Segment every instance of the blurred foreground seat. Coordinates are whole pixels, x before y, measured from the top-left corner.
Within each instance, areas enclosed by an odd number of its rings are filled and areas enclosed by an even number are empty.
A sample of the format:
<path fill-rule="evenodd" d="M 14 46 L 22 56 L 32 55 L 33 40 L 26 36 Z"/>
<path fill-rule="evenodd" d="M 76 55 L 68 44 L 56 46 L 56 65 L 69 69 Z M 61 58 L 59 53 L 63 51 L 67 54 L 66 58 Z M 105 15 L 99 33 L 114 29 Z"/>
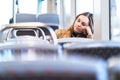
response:
<path fill-rule="evenodd" d="M 57 39 L 59 45 L 60 44 L 62 47 L 64 44 L 73 43 L 80 43 L 89 42 L 93 42 L 95 40 L 86 38 L 75 37 L 71 37 L 69 38 L 65 38 Z"/>
<path fill-rule="evenodd" d="M 26 60 L 18 61 L 12 61 L 0 62 L 0 80 L 48 80 L 46 79 L 51 80 L 108 80 L 107 67 L 105 62 L 101 60 L 97 60 L 85 58 L 81 58 L 77 59 L 68 57 L 63 59 L 58 59 L 60 58 L 54 59 L 52 57 L 48 59 L 48 58 L 44 56 L 45 57 L 41 60 L 37 60 L 25 61 Z"/>
<path fill-rule="evenodd" d="M 116 56 L 118 57 L 113 57 L 108 60 L 108 64 L 109 76 L 109 80 L 120 80 L 120 56 Z"/>
<path fill-rule="evenodd" d="M 58 45 L 51 44 L 48 42 L 44 40 L 36 38 L 28 37 L 28 38 L 24 36 L 25 37 L 21 38 L 20 37 L 13 40 L 2 43 L 1 42 L 0 49 L 0 62 L 13 61 L 23 61 L 40 60 L 44 58 L 45 56 L 48 60 L 51 56 L 54 59 L 56 59 L 57 56 L 59 56 L 58 49 Z"/>
<path fill-rule="evenodd" d="M 63 45 L 64 53 L 67 55 L 72 55 L 85 56 L 89 56 L 87 57 L 91 56 L 89 57 L 101 58 L 105 60 L 109 59 L 111 57 L 120 55 L 120 42 L 108 41 L 91 41 L 93 42 L 89 42 L 75 43 L 71 43 L 65 44 Z"/>

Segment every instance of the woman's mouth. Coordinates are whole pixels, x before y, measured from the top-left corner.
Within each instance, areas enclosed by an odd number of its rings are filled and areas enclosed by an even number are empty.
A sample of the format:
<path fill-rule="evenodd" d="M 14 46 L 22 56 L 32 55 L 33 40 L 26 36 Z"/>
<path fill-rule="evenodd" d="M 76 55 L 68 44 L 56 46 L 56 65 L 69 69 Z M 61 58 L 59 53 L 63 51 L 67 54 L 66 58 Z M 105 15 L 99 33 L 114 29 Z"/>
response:
<path fill-rule="evenodd" d="M 82 31 L 80 27 L 76 27 L 76 32 L 81 32 Z"/>

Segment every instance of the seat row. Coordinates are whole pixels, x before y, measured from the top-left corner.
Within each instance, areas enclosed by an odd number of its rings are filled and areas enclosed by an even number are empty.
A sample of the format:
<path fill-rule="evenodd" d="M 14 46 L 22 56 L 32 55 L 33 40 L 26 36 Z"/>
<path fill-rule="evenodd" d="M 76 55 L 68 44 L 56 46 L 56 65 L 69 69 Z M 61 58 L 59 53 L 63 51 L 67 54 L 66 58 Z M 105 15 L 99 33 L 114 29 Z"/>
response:
<path fill-rule="evenodd" d="M 93 54 L 96 54 L 96 56 L 94 57 L 89 56 L 89 52 L 83 55 L 83 54 L 80 47 L 79 49 L 76 47 L 77 50 L 72 51 L 75 47 L 74 48 L 69 46 L 69 51 L 68 48 L 60 49 L 62 48 L 58 45 L 55 45 L 48 43 L 42 41 L 42 44 L 41 41 L 42 40 L 36 40 L 34 37 L 35 41 L 31 38 L 24 40 L 21 42 L 9 42 L 1 43 L 0 46 L 0 78 L 1 80 L 14 79 L 16 80 L 21 79 L 21 80 L 28 79 L 60 79 L 58 78 L 63 79 L 82 80 L 119 80 L 120 68 L 120 58 L 118 54 L 118 56 L 114 56 L 114 55 L 105 60 L 103 58 L 99 58 L 100 55 L 97 55 L 97 51 L 94 53 L 93 51 Z M 106 56 L 110 53 L 101 52 L 101 54 L 107 54 Z M 17 41 L 19 41 L 18 38 Z M 113 54 L 115 53 L 116 55 L 115 51 Z"/>
<path fill-rule="evenodd" d="M 1 34 L 0 41 L 1 39 L 0 48 L 0 78 L 1 80 L 10 79 L 39 79 L 60 79 L 85 80 L 119 80 L 119 76 L 120 70 L 119 65 L 120 65 L 119 61 L 120 47 L 120 42 L 110 41 L 96 41 L 89 39 L 80 38 L 76 38 L 56 39 L 55 32 L 51 29 L 53 28 L 48 27 L 43 23 L 39 23 L 28 22 L 24 23 L 18 23 L 6 25 L 1 30 Z M 47 40 L 43 29 L 47 29 L 51 35 L 51 40 Z M 24 35 L 20 35 L 21 32 L 17 31 L 24 31 L 26 32 L 33 31 L 34 35 L 29 35 L 29 33 Z M 19 35 L 15 34 L 18 32 Z"/>
<path fill-rule="evenodd" d="M 15 23 L 28 22 L 41 22 L 47 24 L 47 25 L 52 27 L 54 30 L 59 28 L 59 15 L 54 13 L 47 13 L 36 15 L 37 14 L 23 13 L 17 13 L 15 19 Z"/>

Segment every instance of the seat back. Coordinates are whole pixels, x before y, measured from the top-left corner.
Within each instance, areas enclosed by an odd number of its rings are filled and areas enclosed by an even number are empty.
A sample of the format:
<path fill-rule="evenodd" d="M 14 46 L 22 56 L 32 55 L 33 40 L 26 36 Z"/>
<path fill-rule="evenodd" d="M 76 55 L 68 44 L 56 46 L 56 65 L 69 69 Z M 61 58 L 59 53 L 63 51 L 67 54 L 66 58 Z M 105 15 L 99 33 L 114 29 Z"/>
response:
<path fill-rule="evenodd" d="M 120 80 L 120 57 L 118 55 L 117 57 L 113 57 L 108 60 L 108 64 L 109 76 L 109 80 Z"/>
<path fill-rule="evenodd" d="M 49 42 L 55 44 L 53 45 L 57 45 L 57 39 L 54 31 L 50 26 L 49 28 L 46 24 L 38 22 L 25 22 L 23 23 L 16 23 L 5 25 L 7 26 L 2 29 L 1 30 L 1 37 L 0 38 L 1 42 L 4 42 L 13 38 L 15 38 L 19 36 L 24 36 L 29 35 L 30 36 L 35 35 L 37 37 L 41 38 L 45 40 L 49 40 L 45 38 L 47 37 L 46 36 L 44 31 L 45 29 L 48 33 L 49 31 L 50 36 L 49 34 L 50 38 Z M 30 33 L 32 30 L 32 34 Z M 24 33 L 25 34 L 22 33 L 23 31 Z"/>
<path fill-rule="evenodd" d="M 19 61 L 15 61 L 7 62 L 6 60 L 6 63 L 1 62 L 0 69 L 0 79 L 3 80 L 27 80 L 25 79 L 32 80 L 60 80 L 58 79 L 63 80 L 108 80 L 107 77 L 107 71 L 106 67 L 105 62 L 96 60 L 94 61 L 93 59 L 81 58 L 80 60 L 76 59 L 72 59 L 68 58 L 63 60 L 57 59 L 59 58 L 55 59 L 51 58 L 52 59 L 48 59 L 48 57 L 45 57 L 41 60 L 37 60 L 25 61 L 27 60 Z"/>
<path fill-rule="evenodd" d="M 58 14 L 50 13 L 46 13 L 44 14 L 39 14 L 38 17 L 38 22 L 42 22 L 53 28 L 54 30 L 59 28 L 59 18 Z"/>
<path fill-rule="evenodd" d="M 34 14 L 22 13 L 17 13 L 16 16 L 16 23 L 23 22 L 36 22 L 36 15 Z"/>
<path fill-rule="evenodd" d="M 93 42 L 75 43 L 67 44 L 63 45 L 64 49 L 64 52 L 68 55 L 72 55 L 70 54 L 74 55 L 72 54 L 83 56 L 88 56 L 92 57 L 101 58 L 106 60 L 110 58 L 111 57 L 120 55 L 120 44 L 119 46 L 120 42 L 116 42 L 112 41 L 114 42 L 110 41 L 95 41 Z"/>

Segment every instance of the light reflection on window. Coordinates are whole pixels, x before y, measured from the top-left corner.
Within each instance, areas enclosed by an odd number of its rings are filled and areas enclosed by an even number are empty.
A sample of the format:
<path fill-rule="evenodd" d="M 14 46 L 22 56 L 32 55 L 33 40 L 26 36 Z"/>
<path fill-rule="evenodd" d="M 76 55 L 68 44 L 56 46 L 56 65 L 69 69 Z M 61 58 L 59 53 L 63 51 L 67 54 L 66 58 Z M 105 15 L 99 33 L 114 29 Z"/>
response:
<path fill-rule="evenodd" d="M 93 13 L 93 0 L 76 0 L 76 12 L 77 14 L 85 12 L 89 12 Z"/>
<path fill-rule="evenodd" d="M 118 40 L 116 41 L 120 40 L 120 0 L 111 0 L 111 5 L 110 3 L 111 9 L 111 39 L 114 40 Z"/>
<path fill-rule="evenodd" d="M 37 13 L 37 0 L 19 0 L 19 12 L 22 13 Z"/>
<path fill-rule="evenodd" d="M 5 25 L 3 24 L 8 24 L 9 22 L 9 20 L 12 16 L 12 1 L 14 0 L 0 0 L 0 26 Z"/>

